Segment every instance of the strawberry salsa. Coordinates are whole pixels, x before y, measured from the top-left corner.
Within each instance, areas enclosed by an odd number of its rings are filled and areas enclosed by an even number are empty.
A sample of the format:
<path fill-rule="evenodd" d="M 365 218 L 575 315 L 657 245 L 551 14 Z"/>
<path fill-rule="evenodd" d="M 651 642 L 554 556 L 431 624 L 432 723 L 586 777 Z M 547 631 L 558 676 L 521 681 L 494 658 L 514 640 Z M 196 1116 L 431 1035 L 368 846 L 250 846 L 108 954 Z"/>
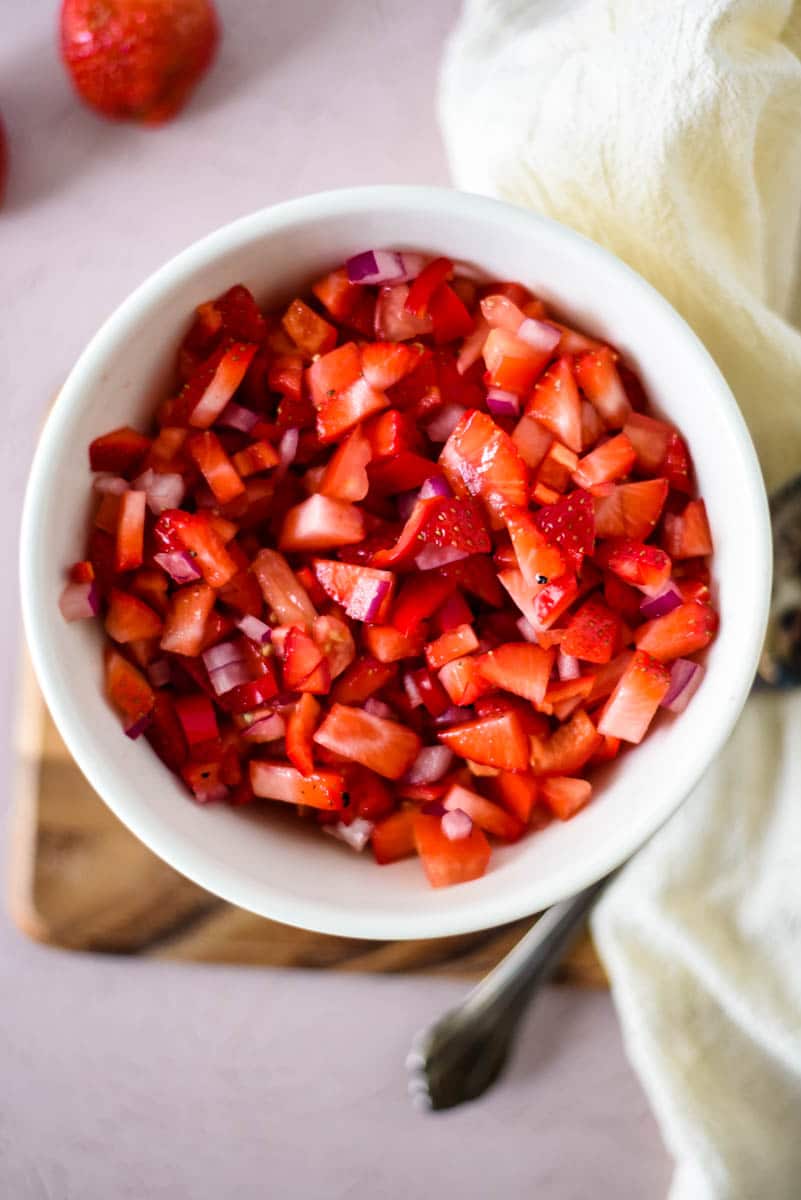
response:
<path fill-rule="evenodd" d="M 694 658 L 714 637 L 718 621 L 710 598 L 708 558 L 713 548 L 703 500 L 695 496 L 689 448 L 676 428 L 648 414 L 642 384 L 611 347 L 570 328 L 518 283 L 476 283 L 445 258 L 374 250 L 353 257 L 279 312 L 264 313 L 240 284 L 198 308 L 178 351 L 176 388 L 159 404 L 151 430 L 115 429 L 88 447 L 97 502 L 84 560 L 73 564 L 60 604 L 67 620 L 98 616 L 106 627 L 105 686 L 129 737 L 143 736 L 198 803 L 279 802 L 383 864 L 417 854 L 433 887 L 476 879 L 487 870 L 493 841 L 512 842 L 552 820 L 568 820 L 591 800 L 593 769 L 643 739 L 660 708 L 681 713 L 701 681 L 703 668 Z"/>

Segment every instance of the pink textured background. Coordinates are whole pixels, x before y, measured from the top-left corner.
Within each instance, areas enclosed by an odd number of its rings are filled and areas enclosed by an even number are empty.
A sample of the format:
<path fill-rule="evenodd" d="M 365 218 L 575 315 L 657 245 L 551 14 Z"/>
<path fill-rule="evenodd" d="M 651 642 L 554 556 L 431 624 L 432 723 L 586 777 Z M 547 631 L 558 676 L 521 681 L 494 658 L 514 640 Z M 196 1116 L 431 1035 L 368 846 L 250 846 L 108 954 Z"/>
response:
<path fill-rule="evenodd" d="M 0 926 L 0 1195 L 18 1200 L 140 1200 L 273 1197 L 388 1200 L 429 1195 L 479 1200 L 491 1193 L 582 1200 L 591 1195 L 640 1200 L 665 1194 L 670 1166 L 639 1086 L 625 1061 L 611 1002 L 606 995 L 551 990 L 530 1016 L 508 1077 L 483 1102 L 448 1114 L 422 1117 L 407 1104 L 402 1064 L 412 1033 L 462 994 L 459 983 L 417 978 L 377 978 L 168 965 L 67 955 L 28 944 L 2 919 Z M 448 182 L 434 115 L 434 80 L 443 39 L 456 14 L 455 0 L 217 0 L 227 35 L 217 66 L 182 119 L 156 132 L 106 124 L 75 103 L 56 57 L 54 32 L 56 1 L 3 0 L 0 27 L 0 105 L 10 134 L 13 170 L 7 204 L 0 216 L 0 381 L 5 420 L 0 447 L 5 500 L 0 522 L 7 585 L 0 590 L 0 634 L 7 681 L 0 698 L 6 778 L 11 778 L 9 732 L 15 713 L 14 673 L 19 625 L 15 562 L 18 519 L 26 473 L 42 413 L 84 343 L 113 307 L 156 266 L 197 237 L 241 213 L 306 192 L 359 183 Z"/>

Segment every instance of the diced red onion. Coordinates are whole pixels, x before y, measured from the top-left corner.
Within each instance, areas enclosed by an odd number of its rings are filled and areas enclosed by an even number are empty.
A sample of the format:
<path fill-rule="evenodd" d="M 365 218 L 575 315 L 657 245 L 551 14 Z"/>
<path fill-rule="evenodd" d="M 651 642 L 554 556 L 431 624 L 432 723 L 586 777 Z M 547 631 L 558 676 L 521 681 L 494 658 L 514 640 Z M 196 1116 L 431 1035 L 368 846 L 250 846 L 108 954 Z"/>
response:
<path fill-rule="evenodd" d="M 100 494 L 120 495 L 129 490 L 131 485 L 125 479 L 120 476 L 110 475 L 96 477 L 93 481 L 93 489 Z"/>
<path fill-rule="evenodd" d="M 702 682 L 704 674 L 704 668 L 698 663 L 685 659 L 676 659 L 671 668 L 671 680 L 669 689 L 662 701 L 661 706 L 674 713 L 682 713 Z"/>
<path fill-rule="evenodd" d="M 194 561 L 190 554 L 184 551 L 170 551 L 154 555 L 154 561 L 166 571 L 176 583 L 183 584 L 195 581 L 201 577 L 201 573 L 196 566 Z"/>
<path fill-rule="evenodd" d="M 521 616 L 516 623 L 518 629 L 525 640 L 534 644 L 538 644 L 537 632 L 525 616 Z"/>
<path fill-rule="evenodd" d="M 438 726 L 447 726 L 463 722 L 471 719 L 474 714 L 471 708 L 466 707 L 450 706 L 445 712 L 434 718 L 434 724 Z"/>
<path fill-rule="evenodd" d="M 154 473 L 153 479 L 146 489 L 148 507 L 154 515 L 159 515 L 165 510 L 179 507 L 183 500 L 186 489 L 184 481 L 181 475 L 176 473 Z"/>
<path fill-rule="evenodd" d="M 437 782 L 445 775 L 451 764 L 453 757 L 453 752 L 447 747 L 439 745 L 422 747 L 415 761 L 406 773 L 405 782 L 415 785 L 425 785 Z"/>
<path fill-rule="evenodd" d="M 433 475 L 424 481 L 419 492 L 419 499 L 427 499 L 435 497 L 450 498 L 453 496 L 453 491 L 444 476 L 440 475 Z"/>
<path fill-rule="evenodd" d="M 385 719 L 393 719 L 395 715 L 389 705 L 373 697 L 369 697 L 364 703 L 364 710 L 370 714 Z"/>
<path fill-rule="evenodd" d="M 683 598 L 677 586 L 673 580 L 669 580 L 655 596 L 647 596 L 640 602 L 640 611 L 646 620 L 654 619 L 668 614 L 683 603 Z"/>
<path fill-rule="evenodd" d="M 411 514 L 420 494 L 415 490 L 401 493 L 395 497 L 395 503 L 398 514 L 401 520 L 407 521 Z"/>
<path fill-rule="evenodd" d="M 563 681 L 568 681 L 576 679 L 581 675 L 581 668 L 578 658 L 564 653 L 560 648 L 557 660 L 557 667 L 559 679 Z"/>
<path fill-rule="evenodd" d="M 259 415 L 251 410 L 240 405 L 233 401 L 230 401 L 217 419 L 216 424 L 224 427 L 234 429 L 249 434 L 260 419 Z"/>
<path fill-rule="evenodd" d="M 209 679 L 214 690 L 217 695 L 222 695 L 234 688 L 251 681 L 251 673 L 246 662 L 240 660 L 228 663 L 209 672 Z"/>
<path fill-rule="evenodd" d="M 549 322 L 537 320 L 533 318 L 525 318 L 517 329 L 517 336 L 537 349 L 547 353 L 555 349 L 561 339 L 561 331 Z"/>
<path fill-rule="evenodd" d="M 348 258 L 345 264 L 349 282 L 365 285 L 400 283 L 413 279 L 420 273 L 425 262 L 425 258 L 419 254 L 408 252 L 400 252 L 381 250 L 369 250 Z"/>
<path fill-rule="evenodd" d="M 423 701 L 416 683 L 410 672 L 406 672 L 403 677 L 403 684 L 407 697 L 412 708 L 422 707 Z"/>
<path fill-rule="evenodd" d="M 342 822 L 330 825 L 324 825 L 323 829 L 325 833 L 342 841 L 356 851 L 360 852 L 364 850 L 372 835 L 374 827 L 374 823 L 362 818 L 357 817 L 348 825 Z"/>
<path fill-rule="evenodd" d="M 472 831 L 473 823 L 469 815 L 459 808 L 445 812 L 441 819 L 442 831 L 449 840 L 453 841 L 462 840 L 470 836 Z"/>
<path fill-rule="evenodd" d="M 150 723 L 150 715 L 146 714 L 124 726 L 124 732 L 129 739 L 136 740 L 143 733 Z"/>
<path fill-rule="evenodd" d="M 279 443 L 279 463 L 275 473 L 275 477 L 278 481 L 285 476 L 297 453 L 299 441 L 299 431 L 296 427 L 286 430 Z"/>
<path fill-rule="evenodd" d="M 171 682 L 171 670 L 169 661 L 165 658 L 159 658 L 150 663 L 147 668 L 147 675 L 150 682 L 156 687 L 162 687 Z"/>
<path fill-rule="evenodd" d="M 236 626 L 248 639 L 262 646 L 270 642 L 272 637 L 272 630 L 264 621 L 250 614 L 246 614 L 236 622 Z"/>
<path fill-rule="evenodd" d="M 248 740 L 259 743 L 274 741 L 284 736 L 286 727 L 283 717 L 277 711 L 254 721 L 248 726 L 243 735 Z"/>
<path fill-rule="evenodd" d="M 203 653 L 202 658 L 207 671 L 211 672 L 233 663 L 245 661 L 246 656 L 244 647 L 241 642 L 233 641 L 225 641 L 212 646 Z"/>
<path fill-rule="evenodd" d="M 442 547 L 426 544 L 414 559 L 415 565 L 422 571 L 437 569 L 470 556 L 470 551 L 456 546 Z"/>
<path fill-rule="evenodd" d="M 520 413 L 521 401 L 518 395 L 499 388 L 490 388 L 487 392 L 487 406 L 492 415 L 508 417 L 517 417 Z"/>
<path fill-rule="evenodd" d="M 99 595 L 96 581 L 81 583 L 70 582 L 66 584 L 59 598 L 59 607 L 63 617 L 69 622 L 96 616 L 100 609 Z"/>
<path fill-rule="evenodd" d="M 433 443 L 442 443 L 446 442 L 466 410 L 460 405 L 451 402 L 440 409 L 426 428 L 427 435 Z"/>
<path fill-rule="evenodd" d="M 226 800 L 230 793 L 230 789 L 222 783 L 219 783 L 206 789 L 200 788 L 194 790 L 193 795 L 196 802 L 202 804 L 222 802 Z"/>

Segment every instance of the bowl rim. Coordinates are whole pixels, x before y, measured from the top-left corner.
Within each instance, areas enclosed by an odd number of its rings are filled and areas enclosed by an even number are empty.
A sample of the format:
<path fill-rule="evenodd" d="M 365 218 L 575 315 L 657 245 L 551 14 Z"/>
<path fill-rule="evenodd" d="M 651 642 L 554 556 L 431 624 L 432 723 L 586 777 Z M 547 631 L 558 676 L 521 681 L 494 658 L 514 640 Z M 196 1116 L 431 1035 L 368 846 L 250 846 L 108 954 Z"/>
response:
<path fill-rule="evenodd" d="M 766 627 L 771 588 L 772 550 L 768 504 L 759 463 L 747 426 L 726 380 L 699 338 L 661 293 L 613 253 L 558 221 L 507 202 L 447 188 L 411 185 L 377 185 L 320 192 L 268 206 L 230 222 L 189 245 L 140 283 L 103 323 L 75 362 L 46 420 L 36 448 L 25 493 L 20 538 L 20 583 L 23 621 L 32 663 L 50 713 L 82 773 L 112 811 L 142 842 L 177 871 L 231 903 L 277 921 L 333 935 L 382 940 L 449 936 L 491 928 L 532 914 L 589 885 L 624 862 L 657 831 L 687 797 L 730 736 L 751 688 Z M 752 501 L 756 534 L 748 577 L 757 581 L 744 654 L 729 667 L 726 694 L 720 698 L 721 719 L 705 747 L 659 806 L 641 807 L 625 830 L 619 830 L 611 848 L 605 838 L 594 853 L 559 871 L 559 884 L 538 884 L 472 900 L 468 890 L 458 910 L 417 909 L 377 914 L 288 894 L 263 880 L 250 878 L 161 826 L 147 800 L 133 802 L 113 786 L 111 776 L 73 716 L 68 687 L 62 685 L 48 655 L 46 597 L 37 596 L 33 547 L 48 488 L 48 465 L 75 407 L 81 405 L 85 377 L 134 330 L 141 316 L 165 292 L 190 279 L 197 270 L 223 254 L 258 237 L 310 220 L 399 208 L 467 216 L 519 227 L 524 236 L 536 224 L 544 236 L 561 240 L 567 249 L 596 259 L 602 269 L 622 275 L 674 327 L 695 359 L 737 442 Z"/>

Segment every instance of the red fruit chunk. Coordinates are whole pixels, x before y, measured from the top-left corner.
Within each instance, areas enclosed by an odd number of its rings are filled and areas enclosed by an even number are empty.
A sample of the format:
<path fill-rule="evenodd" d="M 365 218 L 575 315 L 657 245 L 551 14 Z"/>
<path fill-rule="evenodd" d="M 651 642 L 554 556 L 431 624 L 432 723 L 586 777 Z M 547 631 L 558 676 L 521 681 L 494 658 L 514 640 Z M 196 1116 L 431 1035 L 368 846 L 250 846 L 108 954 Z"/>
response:
<path fill-rule="evenodd" d="M 598 411 L 607 428 L 622 429 L 631 414 L 631 408 L 615 365 L 615 355 L 607 346 L 581 354 L 575 358 L 575 374 L 583 393 Z"/>
<path fill-rule="evenodd" d="M 459 422 L 443 448 L 439 462 L 453 490 L 460 496 L 471 495 L 480 497 L 492 513 L 502 517 L 508 507 L 523 508 L 527 505 L 527 470 L 512 439 L 486 414 L 474 411 L 466 413 Z"/>
<path fill-rule="evenodd" d="M 674 431 L 668 440 L 668 445 L 664 461 L 660 473 L 665 476 L 671 488 L 686 494 L 691 493 L 692 489 L 691 477 L 692 467 L 689 452 L 682 438 Z"/>
<path fill-rule="evenodd" d="M 397 456 L 379 461 L 371 465 L 368 472 L 370 488 L 375 495 L 392 495 L 418 488 L 436 472 L 430 460 L 410 451 L 401 451 Z"/>
<path fill-rule="evenodd" d="M 536 385 L 526 405 L 526 415 L 533 418 L 571 450 L 579 454 L 582 449 L 581 414 L 579 394 L 569 356 L 563 355 L 549 368 Z"/>
<path fill-rule="evenodd" d="M 356 659 L 335 683 L 332 694 L 334 700 L 345 705 L 361 704 L 390 682 L 396 676 L 397 668 L 394 663 L 383 663 L 369 656 Z"/>
<path fill-rule="evenodd" d="M 196 463 L 219 503 L 226 504 L 245 492 L 243 481 L 225 451 L 219 439 L 213 432 L 206 431 L 189 438 L 187 442 L 188 453 Z"/>
<path fill-rule="evenodd" d="M 565 636 L 561 644 L 562 651 L 566 654 L 593 663 L 605 663 L 610 661 L 618 646 L 621 633 L 621 619 L 594 595 L 581 606 L 568 622 Z"/>
<path fill-rule="evenodd" d="M 640 626 L 635 635 L 635 641 L 638 648 L 662 662 L 689 656 L 706 647 L 714 637 L 718 626 L 718 616 L 709 605 L 695 601 L 679 606 L 665 616 L 657 618 Z"/>
<path fill-rule="evenodd" d="M 278 621 L 285 624 L 298 624 L 309 627 L 317 617 L 317 613 L 306 592 L 284 557 L 273 550 L 264 549 L 256 556 L 252 568 L 260 586 L 266 604 Z"/>
<path fill-rule="evenodd" d="M 411 809 L 397 811 L 375 826 L 371 839 L 371 843 L 376 861 L 381 865 L 395 862 L 414 854 L 416 848 L 414 830 L 415 814 Z"/>
<path fill-rule="evenodd" d="M 316 494 L 289 510 L 285 517 L 279 540 L 279 549 L 288 552 L 313 552 L 358 543 L 363 539 L 365 530 L 363 513 L 353 505 Z"/>
<path fill-rule="evenodd" d="M 346 269 L 341 268 L 327 275 L 313 284 L 311 290 L 336 321 L 345 323 L 354 311 L 364 290 L 357 285 L 350 283 Z"/>
<path fill-rule="evenodd" d="M 604 598 L 610 608 L 621 615 L 626 622 L 633 623 L 639 623 L 641 619 L 640 606 L 642 602 L 642 595 L 638 590 L 623 582 L 616 576 L 610 573 L 606 573 L 603 586 Z"/>
<path fill-rule="evenodd" d="M 188 552 L 206 582 L 214 588 L 222 588 L 237 572 L 237 564 L 227 550 L 224 541 L 215 528 L 210 516 L 204 512 L 190 513 L 180 510 L 167 510 L 159 516 L 154 531 L 166 550 L 181 549 Z"/>
<path fill-rule="evenodd" d="M 320 706 L 310 693 L 304 693 L 293 709 L 287 722 L 286 733 L 286 752 L 293 766 L 304 776 L 311 775 L 314 771 L 313 742 L 313 733 L 317 725 L 320 712 Z"/>
<path fill-rule="evenodd" d="M 397 723 L 335 702 L 314 735 L 314 741 L 352 761 L 358 762 L 385 778 L 398 779 L 407 771 L 417 756 L 421 745 L 419 737 L 410 730 Z"/>
<path fill-rule="evenodd" d="M 261 438 L 233 455 L 231 461 L 239 476 L 245 477 L 272 469 L 279 463 L 279 456 L 269 441 Z"/>
<path fill-rule="evenodd" d="M 431 716 L 438 717 L 445 713 L 451 705 L 450 697 L 437 677 L 428 670 L 424 668 L 410 673 L 410 678 L 425 708 Z"/>
<path fill-rule="evenodd" d="M 525 642 L 518 643 L 507 642 L 480 656 L 477 660 L 479 673 L 490 684 L 519 696 L 533 703 L 540 703 L 544 698 L 554 658 L 553 652 Z"/>
<path fill-rule="evenodd" d="M 133 570 L 141 565 L 143 560 L 146 502 L 146 493 L 137 491 L 127 491 L 120 497 L 116 535 L 115 566 L 118 572 Z"/>
<path fill-rule="evenodd" d="M 169 609 L 164 622 L 164 628 L 160 643 L 163 650 L 187 656 L 193 656 L 199 654 L 203 645 L 207 620 L 215 603 L 215 593 L 206 583 L 196 583 L 177 589 L 172 595 Z"/>
<path fill-rule="evenodd" d="M 346 622 L 333 615 L 327 615 L 317 618 L 314 623 L 313 634 L 314 639 L 326 657 L 331 678 L 334 679 L 347 669 L 355 658 L 355 646 L 352 634 Z"/>
<path fill-rule="evenodd" d="M 578 594 L 578 585 L 575 577 L 570 571 L 542 586 L 533 588 L 526 584 L 521 572 L 513 570 L 499 572 L 498 578 L 522 613 L 537 632 L 546 630 L 555 623 L 573 602 Z"/>
<path fill-rule="evenodd" d="M 190 748 L 206 744 L 218 739 L 219 731 L 214 707 L 208 696 L 201 692 L 177 697 L 173 704 L 187 742 Z"/>
<path fill-rule="evenodd" d="M 152 445 L 149 438 L 128 427 L 123 427 L 112 432 L 99 436 L 92 441 L 89 448 L 89 457 L 91 470 L 97 472 L 108 472 L 131 477 Z"/>
<path fill-rule="evenodd" d="M 187 747 L 181 724 L 176 714 L 173 703 L 166 691 L 156 690 L 153 707 L 150 713 L 150 723 L 145 732 L 147 739 L 157 755 L 173 772 L 179 772 L 187 760 Z"/>
<path fill-rule="evenodd" d="M 389 787 L 377 774 L 361 767 L 353 766 L 349 774 L 349 791 L 352 803 L 351 810 L 355 816 L 371 821 L 376 821 L 390 813 L 394 806 L 394 797 Z"/>
<path fill-rule="evenodd" d="M 371 446 L 358 425 L 337 449 L 332 456 L 324 470 L 318 490 L 324 495 L 335 500 L 354 502 L 363 500 L 368 493 L 369 483 L 366 468 L 372 456 Z"/>
<path fill-rule="evenodd" d="M 432 322 L 430 316 L 417 316 L 405 306 L 411 289 L 405 283 L 380 288 L 375 310 L 375 334 L 380 340 L 404 341 L 426 335 L 432 331 Z"/>
<path fill-rule="evenodd" d="M 521 837 L 525 827 L 522 821 L 510 812 L 468 788 L 455 784 L 448 792 L 443 801 L 444 808 L 449 811 L 460 810 L 468 815 L 477 827 L 506 841 L 516 841 Z"/>
<path fill-rule="evenodd" d="M 599 747 L 601 738 L 593 723 L 583 710 L 579 708 L 567 723 L 561 725 L 548 740 L 543 740 L 535 735 L 531 736 L 531 768 L 535 776 L 572 775 L 582 769 Z"/>
<path fill-rule="evenodd" d="M 378 414 L 367 421 L 363 427 L 363 432 L 370 445 L 373 461 L 394 457 L 403 451 L 413 449 L 419 443 L 419 435 L 409 415 L 393 408 Z"/>
<path fill-rule="evenodd" d="M 544 369 L 551 356 L 550 352 L 542 352 L 510 331 L 500 328 L 491 328 L 485 340 L 482 351 L 491 386 L 520 395 L 530 390 Z"/>
<path fill-rule="evenodd" d="M 337 332 L 334 326 L 323 319 L 303 301 L 297 298 L 291 302 L 282 319 L 283 328 L 300 350 L 309 358 L 327 353 L 334 348 L 337 338 Z"/>
<path fill-rule="evenodd" d="M 427 519 L 417 535 L 418 541 L 441 550 L 451 551 L 463 558 L 475 554 L 491 552 L 492 545 L 484 516 L 479 506 L 473 500 L 438 497 L 429 509 Z"/>
<path fill-rule="evenodd" d="M 266 335 L 267 327 L 251 292 L 240 283 L 231 287 L 214 301 L 212 306 L 219 318 L 221 330 L 236 341 L 255 343 L 260 343 Z"/>
<path fill-rule="evenodd" d="M 428 314 L 433 296 L 442 283 L 451 278 L 453 273 L 453 263 L 445 257 L 440 257 L 431 261 L 425 266 L 411 285 L 404 303 L 405 309 L 411 314 L 418 317 L 422 317 Z"/>
<path fill-rule="evenodd" d="M 673 431 L 669 425 L 641 413 L 633 412 L 629 416 L 624 427 L 624 432 L 634 448 L 637 458 L 637 465 L 641 473 L 648 475 L 658 475 L 665 461 L 669 441 Z"/>
<path fill-rule="evenodd" d="M 598 538 L 624 537 L 644 542 L 653 531 L 662 512 L 668 492 L 668 482 L 663 479 L 654 479 L 641 482 L 624 484 L 614 488 L 606 495 L 595 500 L 595 530 Z"/>
<path fill-rule="evenodd" d="M 534 522 L 550 543 L 558 547 L 577 568 L 581 566 L 584 556 L 593 554 L 595 538 L 595 525 L 593 497 L 586 491 L 578 489 L 568 496 L 553 503 L 540 508 L 534 515 Z"/>
<path fill-rule="evenodd" d="M 249 763 L 250 782 L 255 796 L 325 810 L 341 810 L 344 802 L 344 779 L 338 772 L 319 770 L 305 776 L 293 767 L 285 763 L 254 760 Z"/>
<path fill-rule="evenodd" d="M 363 621 L 377 621 L 391 601 L 391 596 L 395 581 L 393 573 L 348 563 L 342 563 L 331 560 L 314 559 L 312 565 L 316 578 L 327 596 L 339 604 L 352 619 Z"/>
<path fill-rule="evenodd" d="M 157 638 L 162 632 L 162 621 L 158 614 L 135 595 L 113 588 L 110 595 L 109 606 L 105 621 L 105 628 L 110 637 L 119 643 L 125 643 L 138 639 Z"/>
<path fill-rule="evenodd" d="M 282 680 L 286 690 L 323 694 L 329 692 L 331 679 L 327 662 L 322 651 L 313 639 L 296 625 L 289 629 L 284 645 L 282 664 Z"/>
<path fill-rule="evenodd" d="M 490 780 L 490 788 L 496 800 L 509 812 L 525 825 L 529 823 L 534 808 L 537 803 L 539 795 L 539 786 L 536 777 L 527 773 L 501 772 Z"/>
<path fill-rule="evenodd" d="M 631 584 L 650 596 L 657 594 L 668 581 L 671 571 L 671 562 L 667 555 L 657 547 L 627 538 L 616 538 L 603 543 L 595 556 L 597 563 L 611 571 L 624 581 Z"/>
<path fill-rule="evenodd" d="M 408 657 L 415 657 L 421 652 L 425 638 L 425 630 L 413 630 L 408 633 L 402 633 L 393 625 L 383 625 L 371 624 L 364 629 L 364 644 L 369 653 L 381 663 L 392 663 Z"/>
<path fill-rule="evenodd" d="M 201 366 L 197 385 L 194 376 L 187 385 L 181 399 L 188 409 L 188 423 L 196 428 L 207 429 L 213 424 L 239 387 L 257 350 L 255 345 L 234 342 L 222 355 L 213 367 Z"/>
<path fill-rule="evenodd" d="M 509 771 L 524 770 L 528 767 L 529 755 L 528 741 L 516 713 L 508 712 L 503 714 L 489 716 L 451 727 L 438 733 L 438 739 L 462 757 L 477 763 Z"/>
<path fill-rule="evenodd" d="M 430 571 L 415 574 L 403 585 L 392 609 L 391 617 L 392 623 L 402 633 L 407 634 L 417 631 L 423 622 L 429 618 L 445 601 L 454 590 L 455 584 L 453 580 L 439 572 Z"/>
<path fill-rule="evenodd" d="M 413 370 L 420 360 L 422 348 L 391 342 L 377 342 L 361 346 L 361 367 L 364 377 L 371 386 L 382 391 L 398 383 Z"/>
<path fill-rule="evenodd" d="M 510 535 L 516 561 L 527 584 L 531 587 L 540 586 L 549 579 L 561 576 L 565 571 L 565 563 L 559 550 L 548 540 L 531 515 L 525 509 L 508 509 L 505 514 L 505 522 Z"/>
<path fill-rule="evenodd" d="M 636 454 L 633 446 L 624 432 L 605 442 L 583 457 L 573 474 L 573 479 L 579 487 L 588 489 L 603 483 L 608 483 L 625 477 L 631 470 L 636 460 Z"/>
<path fill-rule="evenodd" d="M 592 786 L 590 782 L 582 779 L 556 776 L 542 781 L 540 794 L 542 802 L 561 820 L 565 821 L 569 819 L 589 802 L 592 792 Z"/>
<path fill-rule="evenodd" d="M 329 442 L 337 439 L 357 424 L 388 405 L 385 395 L 370 385 L 362 375 L 361 354 L 355 343 L 349 342 L 317 359 L 308 370 L 307 376 L 312 399 L 317 411 L 317 433 L 321 442 Z"/>
<path fill-rule="evenodd" d="M 712 553 L 713 549 L 712 539 L 704 502 L 701 498 L 688 503 L 681 514 L 667 513 L 664 520 L 664 528 L 663 543 L 666 551 L 673 560 L 705 556 Z"/>
<path fill-rule="evenodd" d="M 449 661 L 439 671 L 439 679 L 455 706 L 462 707 L 472 705 L 477 698 L 491 686 L 481 675 L 478 669 L 477 659 L 466 656 Z"/>
<path fill-rule="evenodd" d="M 480 877 L 486 872 L 491 853 L 490 846 L 484 833 L 474 825 L 468 837 L 451 841 L 443 831 L 441 818 L 418 813 L 413 818 L 415 844 L 430 883 L 434 888 L 467 882 Z"/>
<path fill-rule="evenodd" d="M 154 691 L 139 670 L 115 650 L 107 650 L 105 657 L 105 684 L 107 694 L 113 706 L 124 719 L 127 724 L 133 724 L 149 714 L 153 707 L 155 700 Z"/>
<path fill-rule="evenodd" d="M 471 653 L 478 648 L 479 642 L 471 625 L 463 624 L 446 632 L 425 647 L 426 660 L 431 668 L 437 670 L 455 659 Z"/>
<path fill-rule="evenodd" d="M 474 321 L 465 305 L 453 289 L 444 282 L 434 292 L 429 306 L 429 310 L 433 325 L 434 342 L 439 345 L 467 336 L 473 331 Z"/>
<path fill-rule="evenodd" d="M 521 457 L 529 468 L 536 470 L 545 458 L 553 442 L 553 436 L 531 416 L 524 414 L 512 434 L 512 439 L 516 446 Z"/>
<path fill-rule="evenodd" d="M 605 705 L 598 724 L 598 731 L 605 736 L 613 736 L 632 743 L 640 743 L 670 686 L 670 670 L 642 650 L 638 649 Z"/>

